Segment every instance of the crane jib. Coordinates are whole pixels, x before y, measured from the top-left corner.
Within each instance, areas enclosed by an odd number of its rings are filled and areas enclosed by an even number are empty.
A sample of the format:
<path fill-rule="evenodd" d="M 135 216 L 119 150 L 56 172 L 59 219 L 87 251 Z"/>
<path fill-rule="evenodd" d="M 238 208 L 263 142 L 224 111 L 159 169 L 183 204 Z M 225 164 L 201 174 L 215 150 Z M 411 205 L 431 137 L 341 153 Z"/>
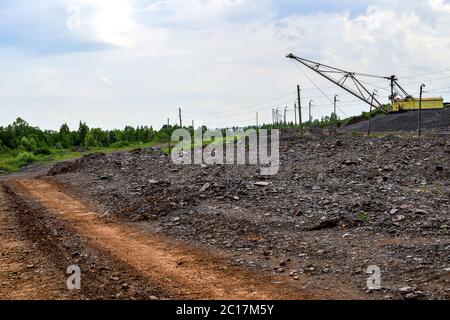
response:
<path fill-rule="evenodd" d="M 361 73 L 351 72 L 341 69 L 323 64 L 307 59 L 298 57 L 291 53 L 291 54 L 286 55 L 287 58 L 294 59 L 333 83 L 369 105 L 385 113 L 389 112 L 380 101 L 376 98 L 374 93 L 372 93 L 360 82 L 356 76 L 379 78 L 389 80 L 391 81 L 391 100 L 393 101 L 396 95 L 399 95 L 406 99 L 412 97 L 398 84 L 396 76 L 388 76 L 390 77 Z M 342 77 L 339 81 L 333 78 L 328 74 L 341 74 Z M 349 79 L 352 79 L 355 89 L 344 83 Z"/>

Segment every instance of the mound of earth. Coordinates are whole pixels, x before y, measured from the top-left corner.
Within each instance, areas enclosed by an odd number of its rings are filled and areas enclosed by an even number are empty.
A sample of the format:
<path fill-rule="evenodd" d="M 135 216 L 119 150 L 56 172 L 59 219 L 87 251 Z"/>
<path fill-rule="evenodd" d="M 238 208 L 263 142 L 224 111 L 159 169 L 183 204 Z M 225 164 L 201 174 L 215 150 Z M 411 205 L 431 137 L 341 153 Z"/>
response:
<path fill-rule="evenodd" d="M 418 127 L 418 111 L 411 111 L 403 113 L 397 113 L 375 116 L 371 121 L 371 131 L 374 132 L 410 131 L 415 131 Z M 422 128 L 426 130 L 433 130 L 433 129 L 445 131 L 450 131 L 450 108 L 445 108 L 440 110 L 422 110 Z M 341 129 L 342 131 L 347 132 L 355 131 L 358 132 L 366 132 L 368 129 L 368 120 L 348 125 Z"/>

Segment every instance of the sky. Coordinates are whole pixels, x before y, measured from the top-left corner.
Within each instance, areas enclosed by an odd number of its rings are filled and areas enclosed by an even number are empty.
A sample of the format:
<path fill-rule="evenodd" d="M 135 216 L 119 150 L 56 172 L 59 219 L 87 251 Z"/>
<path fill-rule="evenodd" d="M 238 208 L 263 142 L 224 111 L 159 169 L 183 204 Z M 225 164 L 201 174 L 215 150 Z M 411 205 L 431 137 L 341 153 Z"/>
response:
<path fill-rule="evenodd" d="M 338 115 L 342 118 L 369 109 L 366 105 L 313 72 L 285 57 L 289 53 L 347 70 L 384 76 L 395 74 L 408 93 L 417 97 L 420 84 L 425 83 L 425 97 L 443 96 L 448 102 L 450 95 L 450 2 L 442 0 L 296 0 L 6 0 L 0 0 L 0 126 L 10 124 L 18 117 L 44 129 L 57 129 L 64 121 L 74 130 L 83 119 L 90 127 L 121 128 L 127 125 L 146 125 L 158 128 L 168 121 L 178 122 L 178 108 L 182 109 L 183 123 L 216 127 L 255 124 L 257 111 L 260 122 L 272 122 L 272 108 L 287 109 L 287 120 L 293 120 L 297 83 L 301 86 L 303 118 L 307 117 L 307 105 L 312 99 L 312 116 L 317 119 L 333 112 L 330 100 L 338 93 Z M 380 101 L 387 102 L 389 83 L 384 79 L 362 78 L 370 90 L 377 89 Z"/>

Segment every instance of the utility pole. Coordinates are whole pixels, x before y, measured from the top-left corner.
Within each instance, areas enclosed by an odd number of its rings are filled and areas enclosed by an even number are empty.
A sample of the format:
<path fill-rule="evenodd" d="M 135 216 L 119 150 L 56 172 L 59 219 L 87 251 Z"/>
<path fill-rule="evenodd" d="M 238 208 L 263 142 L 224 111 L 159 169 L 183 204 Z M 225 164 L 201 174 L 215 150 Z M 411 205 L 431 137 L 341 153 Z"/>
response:
<path fill-rule="evenodd" d="M 373 101 L 376 94 L 377 94 L 377 90 L 374 90 L 372 95 L 371 100 L 369 115 L 368 122 L 368 136 L 370 136 L 371 132 L 371 114 L 373 105 Z"/>
<path fill-rule="evenodd" d="M 256 112 L 256 127 L 259 128 L 258 116 L 258 112 Z"/>
<path fill-rule="evenodd" d="M 395 99 L 394 92 L 394 83 L 396 79 L 395 75 L 392 75 L 390 78 L 391 95 L 391 108 L 393 108 L 394 102 L 394 97 Z"/>
<path fill-rule="evenodd" d="M 169 147 L 168 161 L 170 161 L 171 145 L 171 140 L 170 125 L 170 120 L 171 119 L 167 118 L 167 125 L 169 136 L 168 149 Z"/>
<path fill-rule="evenodd" d="M 179 108 L 179 120 L 180 128 L 182 128 L 182 117 L 181 108 Z"/>
<path fill-rule="evenodd" d="M 335 122 L 334 125 L 334 133 L 336 136 L 337 132 L 337 115 L 336 108 L 338 95 L 336 94 L 335 93 L 334 100 L 334 119 L 335 117 L 334 122 Z"/>
<path fill-rule="evenodd" d="M 302 121 L 302 115 L 301 104 L 300 85 L 297 85 L 297 94 L 298 104 L 299 120 L 299 124 L 301 128 L 301 134 L 303 134 Z"/>
<path fill-rule="evenodd" d="M 195 132 L 194 120 L 192 120 L 192 127 Z"/>
<path fill-rule="evenodd" d="M 297 125 L 297 105 L 298 104 L 294 103 L 294 113 L 295 125 Z"/>
<path fill-rule="evenodd" d="M 287 107 L 288 109 L 287 105 L 284 109 L 284 124 L 286 127 L 287 121 L 286 117 Z"/>
<path fill-rule="evenodd" d="M 422 113 L 422 103 L 423 89 L 425 86 L 425 84 L 421 84 L 420 89 L 419 109 L 418 118 L 418 131 L 420 137 L 421 135 L 421 131 Z"/>
<path fill-rule="evenodd" d="M 312 132 L 312 121 L 311 108 L 313 100 L 310 100 L 309 103 L 309 130 L 311 134 Z"/>

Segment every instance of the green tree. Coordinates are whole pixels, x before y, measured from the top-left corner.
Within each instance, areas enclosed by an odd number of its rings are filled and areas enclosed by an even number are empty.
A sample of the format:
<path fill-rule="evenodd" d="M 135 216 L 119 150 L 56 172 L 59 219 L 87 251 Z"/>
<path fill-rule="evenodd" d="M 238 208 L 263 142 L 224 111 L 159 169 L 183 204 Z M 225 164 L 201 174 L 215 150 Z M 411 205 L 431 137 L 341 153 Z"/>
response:
<path fill-rule="evenodd" d="M 26 136 L 29 131 L 30 126 L 29 125 L 26 121 L 20 118 L 17 118 L 15 122 L 12 125 L 12 127 L 16 135 L 22 137 L 22 136 Z"/>
<path fill-rule="evenodd" d="M 0 138 L 0 152 L 4 152 L 6 150 L 6 146 L 4 145 L 2 140 Z M 0 130 L 2 129 L 1 127 Z"/>
<path fill-rule="evenodd" d="M 65 123 L 60 127 L 59 134 L 59 140 L 63 148 L 68 148 L 73 145 L 72 143 L 72 139 L 70 130 L 67 124 Z"/>
<path fill-rule="evenodd" d="M 97 147 L 98 145 L 98 143 L 93 134 L 92 131 L 89 131 L 86 136 L 84 143 L 85 146 L 88 147 Z"/>
<path fill-rule="evenodd" d="M 20 147 L 21 145 L 25 150 L 30 151 L 31 151 L 31 145 L 29 139 L 25 136 L 24 135 L 21 139 L 20 143 Z"/>
<path fill-rule="evenodd" d="M 32 137 L 29 139 L 30 145 L 30 150 L 28 151 L 33 151 L 37 149 L 37 144 L 36 140 Z"/>
<path fill-rule="evenodd" d="M 108 137 L 110 144 L 117 143 L 115 142 L 119 141 L 119 136 L 116 130 L 113 130 L 108 132 L 109 137 Z"/>
<path fill-rule="evenodd" d="M 122 136 L 122 140 L 125 141 L 132 142 L 136 141 L 136 130 L 131 126 L 126 126 L 123 131 Z"/>
<path fill-rule="evenodd" d="M 85 122 L 81 122 L 80 120 L 78 131 L 77 134 L 78 136 L 77 141 L 78 139 L 77 144 L 81 146 L 82 145 L 84 144 L 86 137 L 89 131 L 89 127 L 87 126 Z"/>

